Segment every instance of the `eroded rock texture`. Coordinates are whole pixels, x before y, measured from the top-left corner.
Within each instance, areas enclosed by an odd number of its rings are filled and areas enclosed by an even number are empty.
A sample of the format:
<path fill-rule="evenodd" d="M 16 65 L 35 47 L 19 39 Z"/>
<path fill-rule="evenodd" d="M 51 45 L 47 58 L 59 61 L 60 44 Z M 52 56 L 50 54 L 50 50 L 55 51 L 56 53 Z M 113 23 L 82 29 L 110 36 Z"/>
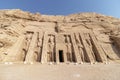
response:
<path fill-rule="evenodd" d="M 30 62 L 43 62 L 41 63 L 53 62 L 57 63 L 62 62 L 67 63 L 71 62 L 80 63 L 94 63 L 98 62 L 102 63 L 111 62 L 120 62 L 120 32 L 120 19 L 117 19 L 112 17 L 94 13 L 88 13 L 74 14 L 66 16 L 58 16 L 42 15 L 38 13 L 33 14 L 28 12 L 26 12 L 19 10 L 1 10 L 0 13 L 0 62 Z"/>

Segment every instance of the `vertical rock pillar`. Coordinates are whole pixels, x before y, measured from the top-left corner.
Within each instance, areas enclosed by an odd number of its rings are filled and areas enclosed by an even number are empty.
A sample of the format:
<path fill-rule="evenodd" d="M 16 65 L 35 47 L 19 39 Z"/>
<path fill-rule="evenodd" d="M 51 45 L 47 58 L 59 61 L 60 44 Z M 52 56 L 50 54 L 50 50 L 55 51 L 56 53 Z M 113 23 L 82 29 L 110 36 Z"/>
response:
<path fill-rule="evenodd" d="M 95 51 L 96 53 L 95 54 L 97 58 L 98 61 L 102 62 L 106 62 L 107 60 L 107 58 L 104 52 L 98 43 L 96 39 L 94 34 L 92 33 L 90 33 L 90 36 L 93 43 L 94 49 L 95 47 Z"/>
<path fill-rule="evenodd" d="M 78 50 L 75 40 L 75 38 L 74 34 L 71 34 L 71 40 L 73 48 L 74 56 L 75 54 L 75 59 L 77 63 L 81 63 L 82 61 L 81 57 Z"/>
<path fill-rule="evenodd" d="M 41 63 L 47 63 L 47 47 L 48 39 L 48 35 L 46 31 L 44 34 L 43 41 L 43 45 L 41 57 Z"/>
<path fill-rule="evenodd" d="M 81 32 L 80 35 L 83 45 L 83 46 L 85 50 L 86 57 L 86 61 L 93 63 L 95 62 L 94 58 L 89 47 L 88 47 L 87 43 L 85 39 L 84 33 Z"/>
<path fill-rule="evenodd" d="M 37 47 L 38 49 L 37 48 L 38 56 L 38 61 L 40 62 L 41 61 L 41 57 L 42 47 L 43 39 L 42 41 L 43 37 L 43 33 L 41 32 L 39 32 L 38 37 Z"/>
<path fill-rule="evenodd" d="M 37 62 L 37 54 L 35 52 L 35 48 L 37 45 L 37 39 L 38 35 L 37 32 L 34 32 L 32 39 L 30 43 L 28 51 L 26 57 L 25 61 L 28 62 Z"/>

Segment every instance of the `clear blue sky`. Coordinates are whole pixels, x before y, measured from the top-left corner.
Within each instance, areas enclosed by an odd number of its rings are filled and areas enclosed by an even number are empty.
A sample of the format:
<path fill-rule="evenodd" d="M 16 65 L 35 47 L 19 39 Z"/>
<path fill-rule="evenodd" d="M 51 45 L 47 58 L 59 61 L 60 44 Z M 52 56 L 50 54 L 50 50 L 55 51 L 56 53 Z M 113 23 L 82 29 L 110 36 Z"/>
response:
<path fill-rule="evenodd" d="M 20 9 L 31 12 L 35 13 L 36 12 L 40 12 L 42 14 L 57 15 L 65 15 L 74 13 L 83 12 L 94 12 L 101 13 L 103 14 L 112 16 L 120 18 L 120 0 L 0 0 L 0 9 Z"/>

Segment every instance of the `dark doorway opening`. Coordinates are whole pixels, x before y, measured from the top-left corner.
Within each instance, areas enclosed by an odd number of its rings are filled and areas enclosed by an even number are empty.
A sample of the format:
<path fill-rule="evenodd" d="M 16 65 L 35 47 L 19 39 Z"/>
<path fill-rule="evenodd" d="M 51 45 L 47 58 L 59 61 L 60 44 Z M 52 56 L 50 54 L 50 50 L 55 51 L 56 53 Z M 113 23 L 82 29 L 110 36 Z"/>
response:
<path fill-rule="evenodd" d="M 59 50 L 59 60 L 60 62 L 64 62 L 63 50 Z"/>

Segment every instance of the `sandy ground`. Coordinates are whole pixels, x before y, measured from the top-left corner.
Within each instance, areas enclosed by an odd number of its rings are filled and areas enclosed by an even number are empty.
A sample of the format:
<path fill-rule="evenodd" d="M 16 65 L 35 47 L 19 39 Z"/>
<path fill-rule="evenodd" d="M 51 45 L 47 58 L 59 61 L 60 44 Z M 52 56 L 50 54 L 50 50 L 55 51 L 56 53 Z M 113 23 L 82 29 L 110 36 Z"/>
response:
<path fill-rule="evenodd" d="M 0 80 L 120 80 L 120 64 L 96 64 L 92 65 L 88 64 L 81 64 L 77 65 L 73 64 L 56 64 L 58 65 L 52 64 L 53 65 L 45 64 L 8 64 L 10 65 L 6 64 L 0 64 Z"/>

